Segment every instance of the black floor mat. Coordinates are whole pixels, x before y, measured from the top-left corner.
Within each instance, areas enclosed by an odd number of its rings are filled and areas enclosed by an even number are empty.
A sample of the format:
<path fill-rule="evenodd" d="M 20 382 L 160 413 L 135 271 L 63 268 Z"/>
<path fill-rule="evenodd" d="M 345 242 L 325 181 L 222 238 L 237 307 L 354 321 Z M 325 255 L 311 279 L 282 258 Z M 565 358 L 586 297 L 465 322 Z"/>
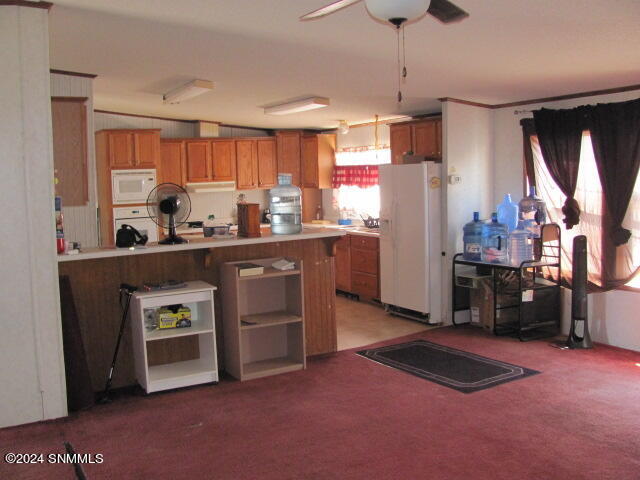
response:
<path fill-rule="evenodd" d="M 410 373 L 414 375 L 465 393 L 470 393 L 536 374 L 540 372 L 448 347 L 422 340 L 416 340 L 410 342 L 359 351 L 358 354 L 382 364 Z"/>

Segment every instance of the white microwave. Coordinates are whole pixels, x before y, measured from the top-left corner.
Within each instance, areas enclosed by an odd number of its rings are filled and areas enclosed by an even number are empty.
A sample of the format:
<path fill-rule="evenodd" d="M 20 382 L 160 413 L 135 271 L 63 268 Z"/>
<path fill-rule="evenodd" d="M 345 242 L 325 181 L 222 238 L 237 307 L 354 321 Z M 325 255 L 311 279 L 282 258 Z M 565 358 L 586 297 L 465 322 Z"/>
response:
<path fill-rule="evenodd" d="M 113 204 L 134 204 L 145 203 L 150 193 L 156 185 L 156 169 L 143 170 L 139 169 L 132 170 L 111 170 L 112 192 L 112 196 Z"/>

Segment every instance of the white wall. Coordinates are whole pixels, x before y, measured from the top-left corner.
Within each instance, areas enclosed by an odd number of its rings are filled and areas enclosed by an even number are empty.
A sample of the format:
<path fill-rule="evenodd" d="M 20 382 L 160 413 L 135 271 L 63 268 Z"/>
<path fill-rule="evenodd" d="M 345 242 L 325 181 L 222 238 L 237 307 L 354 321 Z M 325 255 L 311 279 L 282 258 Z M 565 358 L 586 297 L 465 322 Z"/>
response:
<path fill-rule="evenodd" d="M 48 11 L 37 8 L 1 5 L 0 10 L 0 62 L 2 69 L 0 81 L 0 203 L 3 207 L 2 231 L 5 237 L 0 250 L 0 263 L 3 273 L 0 277 L 0 310 L 2 317 L 2 329 L 0 336 L 0 427 L 59 417 L 66 415 L 66 395 L 59 301 L 57 259 L 55 240 L 53 169 L 48 30 Z"/>
<path fill-rule="evenodd" d="M 95 131 L 106 129 L 162 129 L 160 134 L 162 138 L 187 138 L 195 136 L 195 124 L 191 122 L 175 120 L 166 120 L 150 118 L 95 112 L 94 117 L 94 127 Z"/>
<path fill-rule="evenodd" d="M 492 212 L 493 186 L 493 112 L 488 109 L 451 102 L 443 102 L 443 200 L 443 232 L 443 248 L 446 252 L 443 269 L 443 320 L 445 324 L 451 324 L 451 291 L 450 280 L 452 273 L 451 262 L 455 254 L 462 251 L 462 226 L 472 219 L 474 211 L 479 211 L 484 219 Z M 454 173 L 462 177 L 461 183 L 454 185 L 447 184 L 447 176 Z"/>
<path fill-rule="evenodd" d="M 91 78 L 59 74 L 51 74 L 50 79 L 51 96 L 62 97 L 86 97 L 87 143 L 87 164 L 89 203 L 85 206 L 78 206 L 68 207 L 63 204 L 64 226 L 65 238 L 70 241 L 76 241 L 81 243 L 83 247 L 92 247 L 98 245 L 97 198 L 94 125 L 93 98 L 93 79 Z"/>
<path fill-rule="evenodd" d="M 236 223 L 237 219 L 237 212 L 236 205 L 239 194 L 245 194 L 247 203 L 259 203 L 261 211 L 268 206 L 268 190 L 258 189 L 254 190 L 249 190 L 229 192 L 205 193 L 190 193 L 192 208 L 189 221 L 202 221 L 206 220 L 210 214 L 214 214 L 217 221 L 230 222 Z"/>
<path fill-rule="evenodd" d="M 613 94 L 588 97 L 534 104 L 509 108 L 498 109 L 494 111 L 494 147 L 495 153 L 493 175 L 494 179 L 493 204 L 499 203 L 504 193 L 520 194 L 523 190 L 523 154 L 522 131 L 519 123 L 521 118 L 532 117 L 530 113 L 515 115 L 513 110 L 535 110 L 543 107 L 556 109 L 571 108 L 582 105 L 591 104 L 617 102 L 640 98 L 640 90 Z M 605 293 L 589 295 L 590 332 L 594 341 L 629 349 L 640 351 L 640 293 L 618 290 Z M 570 294 L 565 296 L 563 315 L 563 323 L 566 334 L 570 315 Z M 515 195 L 516 201 L 520 195 Z"/>

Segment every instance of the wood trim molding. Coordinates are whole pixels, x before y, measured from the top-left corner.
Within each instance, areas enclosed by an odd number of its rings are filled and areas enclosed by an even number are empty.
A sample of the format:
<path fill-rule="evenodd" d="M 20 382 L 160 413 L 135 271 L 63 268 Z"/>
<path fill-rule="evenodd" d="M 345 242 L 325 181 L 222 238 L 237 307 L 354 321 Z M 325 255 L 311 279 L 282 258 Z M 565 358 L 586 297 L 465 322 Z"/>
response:
<path fill-rule="evenodd" d="M 438 99 L 439 101 L 444 102 L 449 102 L 462 104 L 466 105 L 473 106 L 490 109 L 497 108 L 493 105 L 492 105 L 476 102 L 461 99 L 449 97 L 443 97 Z"/>
<path fill-rule="evenodd" d="M 96 78 L 97 76 L 96 74 L 92 74 L 76 72 L 63 70 L 55 69 L 50 69 L 50 73 L 56 74 L 60 74 L 69 76 L 73 76 L 89 78 Z"/>
<path fill-rule="evenodd" d="M 444 97 L 437 99 L 444 103 L 446 101 L 485 108 L 492 109 L 496 109 L 527 105 L 539 103 L 545 103 L 555 101 L 610 94 L 619 93 L 636 90 L 640 90 L 640 84 L 636 84 L 627 86 L 569 94 L 551 97 L 547 97 L 513 102 L 498 104 L 487 104 L 448 97 Z"/>
<path fill-rule="evenodd" d="M 51 99 L 52 101 L 75 102 L 83 103 L 87 101 L 89 97 L 82 97 L 62 96 L 52 96 Z"/>
<path fill-rule="evenodd" d="M 36 2 L 24 0 L 0 0 L 0 6 L 14 6 L 36 8 L 49 10 L 53 7 L 53 3 L 44 1 L 40 1 Z"/>
<path fill-rule="evenodd" d="M 104 110 L 94 109 L 94 113 L 102 113 L 116 115 L 144 118 L 173 121 L 183 122 L 190 123 L 194 123 L 197 121 L 192 120 L 188 120 L 173 118 L 155 116 L 136 114 L 120 112 Z"/>

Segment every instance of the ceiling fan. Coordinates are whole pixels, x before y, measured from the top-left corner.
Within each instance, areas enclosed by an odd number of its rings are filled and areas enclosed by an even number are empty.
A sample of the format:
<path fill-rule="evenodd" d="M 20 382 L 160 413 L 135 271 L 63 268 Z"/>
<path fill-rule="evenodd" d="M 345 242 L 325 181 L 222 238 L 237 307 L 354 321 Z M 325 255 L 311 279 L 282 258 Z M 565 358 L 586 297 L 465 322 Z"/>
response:
<path fill-rule="evenodd" d="M 372 16 L 391 23 L 397 27 L 408 21 L 418 18 L 428 13 L 445 24 L 459 21 L 469 16 L 469 14 L 448 0 L 365 0 L 366 8 Z M 299 17 L 301 21 L 313 20 L 330 14 L 359 2 L 363 0 L 339 0 Z"/>
<path fill-rule="evenodd" d="M 397 100 L 399 105 L 402 101 L 402 94 L 400 86 L 402 80 L 406 79 L 407 73 L 406 64 L 400 70 L 400 31 L 402 27 L 402 55 L 404 59 L 404 25 L 408 22 L 429 14 L 445 24 L 460 21 L 469 16 L 467 12 L 447 0 L 364 0 L 367 11 L 374 17 L 390 24 L 396 28 L 398 45 L 398 87 Z M 315 20 L 357 3 L 363 0 L 339 0 L 299 17 L 301 21 Z"/>

